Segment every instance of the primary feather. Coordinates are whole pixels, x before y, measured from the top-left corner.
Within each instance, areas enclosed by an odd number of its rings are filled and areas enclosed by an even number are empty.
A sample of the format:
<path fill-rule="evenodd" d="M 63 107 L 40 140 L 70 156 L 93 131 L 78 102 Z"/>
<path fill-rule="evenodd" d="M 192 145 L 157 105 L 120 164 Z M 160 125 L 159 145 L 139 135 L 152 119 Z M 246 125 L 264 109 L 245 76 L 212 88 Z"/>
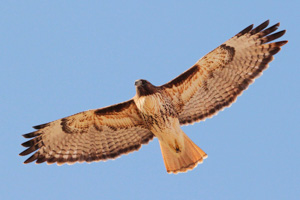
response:
<path fill-rule="evenodd" d="M 65 163 L 72 164 L 76 162 L 88 162 L 112 159 L 140 148 L 142 144 L 148 143 L 154 136 L 158 137 L 167 171 L 173 173 L 184 172 L 195 167 L 207 157 L 206 153 L 193 143 L 181 129 L 181 125 L 191 124 L 205 119 L 214 115 L 219 111 L 231 105 L 242 92 L 267 68 L 273 57 L 288 41 L 271 42 L 285 34 L 285 30 L 274 33 L 279 28 L 279 23 L 268 28 L 269 20 L 254 28 L 252 24 L 196 62 L 196 64 L 173 80 L 161 86 L 155 86 L 146 80 L 140 79 L 135 82 L 137 94 L 134 98 L 125 102 L 99 109 L 86 111 L 48 123 L 33 127 L 37 130 L 22 136 L 31 139 L 21 145 L 28 148 L 19 155 L 24 156 L 33 153 L 24 163 L 34 162 L 39 163 L 47 162 L 49 164 L 56 163 L 60 165 Z"/>

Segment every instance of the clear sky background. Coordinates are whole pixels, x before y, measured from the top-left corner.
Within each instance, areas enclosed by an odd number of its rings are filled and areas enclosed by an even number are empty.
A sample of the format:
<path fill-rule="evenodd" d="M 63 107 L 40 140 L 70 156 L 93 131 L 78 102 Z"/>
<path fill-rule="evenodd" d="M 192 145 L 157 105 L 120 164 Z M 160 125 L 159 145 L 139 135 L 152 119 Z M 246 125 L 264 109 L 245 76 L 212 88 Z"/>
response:
<path fill-rule="evenodd" d="M 267 1 L 255 0 L 248 1 L 1 1 L 0 6 L 0 114 L 1 129 L 0 138 L 1 143 L 0 186 L 0 199 L 117 199 L 190 199 L 244 199 L 300 199 L 300 121 L 299 40 L 300 30 L 299 26 L 300 10 L 299 1 Z M 166 172 L 157 138 L 137 151 L 112 161 L 68 166 L 23 164 L 25 158 L 17 155 L 25 149 L 20 144 L 26 141 L 21 135 L 33 131 L 31 126 L 52 121 L 85 110 L 103 107 L 130 99 L 135 95 L 134 80 L 141 78 L 147 79 L 156 85 L 160 85 L 172 79 L 190 67 L 201 57 L 252 23 L 258 25 L 269 18 L 272 25 L 281 21 L 280 30 L 286 29 L 288 33 L 281 39 L 289 41 L 261 77 L 243 93 L 234 104 L 211 119 L 183 128 L 189 137 L 199 146 L 207 152 L 208 156 L 204 163 L 188 173 L 173 175 Z"/>

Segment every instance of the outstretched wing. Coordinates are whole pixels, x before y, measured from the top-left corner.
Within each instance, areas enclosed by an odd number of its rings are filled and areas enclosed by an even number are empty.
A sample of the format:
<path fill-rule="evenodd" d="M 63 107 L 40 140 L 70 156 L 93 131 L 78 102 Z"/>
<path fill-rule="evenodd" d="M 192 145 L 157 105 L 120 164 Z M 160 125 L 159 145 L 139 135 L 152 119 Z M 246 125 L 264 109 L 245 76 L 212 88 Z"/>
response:
<path fill-rule="evenodd" d="M 287 43 L 287 41 L 268 43 L 284 35 L 285 30 L 272 34 L 279 26 L 279 22 L 270 28 L 264 29 L 269 25 L 269 20 L 253 29 L 253 25 L 251 25 L 202 58 L 193 66 L 185 72 L 173 80 L 161 86 L 173 101 L 179 115 L 179 120 L 182 125 L 196 122 L 212 116 L 225 107 L 230 106 L 243 91 L 268 67 L 268 63 L 273 60 L 273 56 L 280 51 L 280 47 Z"/>
<path fill-rule="evenodd" d="M 35 161 L 39 164 L 46 161 L 49 165 L 56 162 L 60 165 L 65 163 L 72 164 L 76 162 L 89 162 L 115 158 L 121 155 L 139 149 L 142 144 L 148 143 L 154 136 L 145 126 L 133 99 L 125 102 L 100 109 L 86 111 L 61 119 L 45 124 L 34 127 L 37 131 L 23 135 L 26 138 L 34 138 L 21 145 L 28 148 L 19 155 L 24 156 L 36 151 L 31 157 L 27 159 L 24 163 L 29 163 Z"/>

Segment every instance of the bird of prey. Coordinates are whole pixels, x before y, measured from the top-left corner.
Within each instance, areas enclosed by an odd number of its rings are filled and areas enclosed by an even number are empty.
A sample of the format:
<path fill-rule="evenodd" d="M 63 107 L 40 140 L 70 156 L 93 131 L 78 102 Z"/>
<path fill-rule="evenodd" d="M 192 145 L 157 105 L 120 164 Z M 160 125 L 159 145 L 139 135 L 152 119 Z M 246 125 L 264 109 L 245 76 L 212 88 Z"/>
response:
<path fill-rule="evenodd" d="M 269 27 L 269 19 L 254 29 L 252 24 L 199 60 L 189 69 L 171 81 L 161 86 L 155 86 L 146 80 L 140 79 L 135 81 L 136 95 L 130 100 L 103 108 L 86 111 L 51 122 L 33 127 L 36 131 L 22 135 L 26 138 L 32 138 L 21 145 L 28 148 L 19 154 L 23 156 L 33 153 L 24 163 L 34 162 L 39 163 L 47 162 L 49 164 L 56 163 L 60 165 L 65 163 L 70 164 L 77 162 L 90 162 L 116 158 L 122 155 L 139 149 L 142 144 L 146 144 L 156 136 L 159 142 L 165 166 L 168 173 L 174 173 L 185 172 L 194 168 L 206 158 L 207 154 L 194 143 L 182 130 L 180 126 L 198 122 L 214 115 L 219 111 L 230 106 L 243 91 L 268 67 L 268 63 L 272 61 L 274 56 L 287 41 L 270 42 L 284 35 L 285 30 L 274 33 L 279 28 L 279 23 Z"/>

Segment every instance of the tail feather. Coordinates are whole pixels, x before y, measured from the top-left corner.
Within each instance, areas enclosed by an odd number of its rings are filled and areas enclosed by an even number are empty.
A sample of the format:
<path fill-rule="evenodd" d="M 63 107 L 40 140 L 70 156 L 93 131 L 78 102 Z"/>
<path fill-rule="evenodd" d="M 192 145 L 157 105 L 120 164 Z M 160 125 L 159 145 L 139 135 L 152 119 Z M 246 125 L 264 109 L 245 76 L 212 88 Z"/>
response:
<path fill-rule="evenodd" d="M 184 143 L 183 147 L 181 151 L 177 152 L 172 149 L 166 144 L 160 141 L 160 145 L 165 165 L 168 173 L 174 173 L 185 172 L 194 168 L 199 164 L 197 163 L 202 163 L 203 159 L 207 158 L 207 154 L 200 148 L 194 143 L 192 141 L 187 135 L 183 133 L 184 135 Z"/>

